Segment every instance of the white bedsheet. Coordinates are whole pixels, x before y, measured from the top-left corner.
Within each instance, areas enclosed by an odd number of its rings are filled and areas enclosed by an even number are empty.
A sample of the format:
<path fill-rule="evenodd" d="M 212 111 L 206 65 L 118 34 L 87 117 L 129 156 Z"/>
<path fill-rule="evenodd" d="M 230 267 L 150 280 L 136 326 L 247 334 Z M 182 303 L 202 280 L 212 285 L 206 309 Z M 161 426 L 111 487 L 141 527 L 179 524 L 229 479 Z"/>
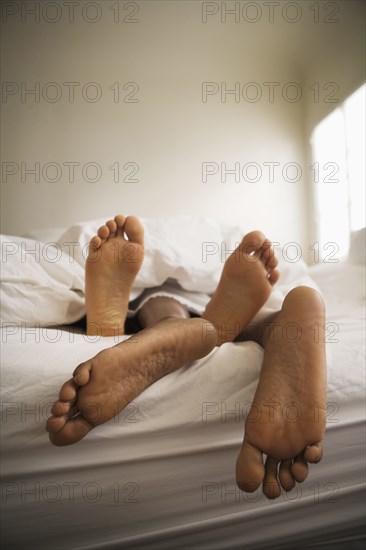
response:
<path fill-rule="evenodd" d="M 2 380 L 2 475 L 2 533 L 4 548 L 26 548 L 41 550 L 135 548 L 140 550 L 265 548 L 310 547 L 341 548 L 341 538 L 347 540 L 347 548 L 359 548 L 364 517 L 365 403 L 364 288 L 364 267 L 345 265 L 313 267 L 310 273 L 323 289 L 329 310 L 328 345 L 332 351 L 329 367 L 328 418 L 324 461 L 310 468 L 310 476 L 305 482 L 275 501 L 268 501 L 260 491 L 249 496 L 235 488 L 235 462 L 243 436 L 243 423 L 257 384 L 263 352 L 255 343 L 232 343 L 214 349 L 209 356 L 165 377 L 149 388 L 115 419 L 97 428 L 76 446 L 61 448 L 52 447 L 44 430 L 44 424 L 58 388 L 78 363 L 114 342 L 113 338 L 93 341 L 75 330 L 3 328 Z"/>

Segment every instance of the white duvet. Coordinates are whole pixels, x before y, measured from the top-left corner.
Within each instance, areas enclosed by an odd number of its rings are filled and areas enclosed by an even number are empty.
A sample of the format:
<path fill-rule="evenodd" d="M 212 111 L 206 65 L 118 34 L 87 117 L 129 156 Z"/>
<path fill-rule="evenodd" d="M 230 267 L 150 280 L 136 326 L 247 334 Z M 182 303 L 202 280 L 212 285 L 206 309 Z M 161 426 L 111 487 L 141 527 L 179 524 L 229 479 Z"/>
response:
<path fill-rule="evenodd" d="M 1 260 L 2 264 L 1 283 L 2 301 L 1 322 L 30 326 L 47 326 L 72 323 L 84 316 L 84 272 L 89 240 L 106 220 L 95 220 L 71 226 L 51 241 L 49 232 L 39 233 L 36 239 L 1 235 Z M 131 293 L 131 300 L 140 295 L 143 290 L 161 285 L 169 279 L 177 282 L 183 290 L 190 291 L 194 303 L 194 293 L 210 294 L 215 290 L 226 258 L 241 240 L 243 233 L 239 227 L 230 227 L 209 219 L 182 216 L 157 220 L 142 219 L 145 229 L 145 258 Z M 280 307 L 284 296 L 294 285 L 301 284 L 315 285 L 309 277 L 303 260 L 293 263 L 284 260 L 279 250 L 281 279 L 267 307 Z M 203 300 L 198 298 L 198 306 Z"/>

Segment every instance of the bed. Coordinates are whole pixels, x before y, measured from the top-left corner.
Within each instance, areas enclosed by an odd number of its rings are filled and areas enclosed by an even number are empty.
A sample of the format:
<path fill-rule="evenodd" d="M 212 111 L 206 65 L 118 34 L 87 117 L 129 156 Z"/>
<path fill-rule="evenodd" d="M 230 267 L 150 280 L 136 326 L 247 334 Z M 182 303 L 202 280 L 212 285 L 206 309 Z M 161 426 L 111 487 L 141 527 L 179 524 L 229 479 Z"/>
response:
<path fill-rule="evenodd" d="M 83 314 L 83 249 L 101 221 L 96 220 L 68 228 L 30 234 L 26 238 L 2 236 L 2 346 L 1 369 L 2 401 L 2 543 L 4 549 L 32 548 L 39 550 L 90 549 L 233 549 L 340 548 L 357 549 L 365 546 L 365 268 L 359 256 L 336 263 L 320 263 L 309 268 L 302 260 L 292 264 L 280 257 L 281 280 L 267 307 L 276 307 L 291 288 L 306 283 L 322 291 L 327 307 L 328 407 L 324 460 L 311 467 L 307 481 L 272 502 L 259 491 L 249 494 L 240 492 L 235 483 L 235 462 L 243 437 L 243 426 L 257 383 L 264 351 L 254 342 L 229 343 L 213 350 L 207 357 L 184 367 L 153 384 L 113 420 L 97 428 L 76 445 L 60 448 L 52 446 L 43 427 L 59 388 L 79 362 L 116 343 L 116 338 L 87 337 L 75 323 Z M 147 255 L 132 297 L 138 296 L 142 288 L 159 285 L 169 278 L 188 290 L 211 292 L 217 282 L 225 255 L 237 240 L 241 228 L 227 228 L 211 220 L 184 219 L 144 220 L 147 236 Z M 190 230 L 181 232 L 182 225 Z"/>

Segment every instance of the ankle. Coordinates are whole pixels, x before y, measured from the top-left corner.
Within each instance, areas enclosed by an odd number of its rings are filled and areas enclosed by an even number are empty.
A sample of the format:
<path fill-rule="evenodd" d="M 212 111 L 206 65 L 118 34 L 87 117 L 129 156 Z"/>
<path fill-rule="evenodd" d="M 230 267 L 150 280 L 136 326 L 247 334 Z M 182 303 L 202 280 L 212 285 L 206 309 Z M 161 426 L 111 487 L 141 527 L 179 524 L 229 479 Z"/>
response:
<path fill-rule="evenodd" d="M 150 299 L 144 304 L 137 314 L 139 323 L 142 328 L 146 328 L 154 325 L 158 322 L 166 318 L 187 319 L 190 317 L 188 309 L 175 299 L 168 297 L 157 296 Z"/>
<path fill-rule="evenodd" d="M 109 323 L 104 324 L 91 321 L 87 321 L 86 332 L 87 336 L 96 336 L 101 337 L 118 336 L 126 334 L 124 328 L 124 323 L 119 322 L 115 322 Z"/>

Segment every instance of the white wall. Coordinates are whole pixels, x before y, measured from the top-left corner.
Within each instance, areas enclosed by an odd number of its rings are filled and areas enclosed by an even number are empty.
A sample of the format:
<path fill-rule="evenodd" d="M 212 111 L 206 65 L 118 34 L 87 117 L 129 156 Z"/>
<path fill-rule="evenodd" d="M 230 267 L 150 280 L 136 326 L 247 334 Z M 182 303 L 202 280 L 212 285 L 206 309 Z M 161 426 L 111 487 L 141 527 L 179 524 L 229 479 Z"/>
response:
<path fill-rule="evenodd" d="M 60 2 L 59 13 L 52 6 L 42 14 L 44 2 L 40 2 L 40 22 L 23 10 L 35 2 L 14 2 L 3 26 L 3 77 L 8 95 L 3 95 L 2 212 L 2 231 L 11 234 L 22 234 L 32 229 L 67 225 L 79 221 L 104 216 L 109 217 L 118 212 L 154 217 L 184 214 L 205 215 L 242 224 L 244 229 L 262 228 L 280 243 L 296 241 L 306 248 L 311 234 L 311 224 L 307 118 L 315 121 L 320 106 L 312 103 L 307 87 L 314 79 L 322 80 L 322 58 L 326 66 L 326 81 L 342 79 L 342 93 L 363 77 L 361 53 L 362 17 L 360 2 L 339 2 L 338 23 L 321 22 L 327 14 L 320 8 L 320 23 L 314 23 L 308 2 L 299 2 L 301 16 L 298 22 L 290 23 L 285 19 L 296 17 L 295 11 L 284 11 L 284 1 L 270 23 L 268 8 L 260 2 L 259 21 L 251 23 L 242 18 L 247 2 L 239 2 L 240 22 L 228 14 L 226 22 L 221 22 L 221 2 L 205 3 L 194 1 L 147 1 L 120 3 L 120 23 L 114 23 L 112 9 L 117 3 L 106 0 L 93 3 L 101 10 L 99 22 L 90 23 L 96 12 L 92 6 L 80 16 L 88 1 L 75 5 L 74 22 L 69 22 L 69 8 Z M 226 183 L 220 182 L 220 173 L 202 182 L 203 162 L 225 163 L 229 169 L 239 162 L 241 170 L 246 163 L 258 163 L 263 175 L 257 183 L 234 182 L 234 176 L 228 176 Z M 231 94 L 221 103 L 219 92 L 202 101 L 202 82 L 215 82 L 231 88 L 237 83 L 255 82 L 263 94 L 260 100 L 251 103 L 247 99 L 255 90 L 252 86 L 237 104 Z M 21 99 L 21 82 L 29 89 L 37 83 L 50 95 L 57 89 L 46 85 L 54 81 L 62 91 L 61 99 L 53 103 L 41 96 L 38 104 L 30 94 Z M 115 184 L 110 166 L 117 162 L 123 167 L 128 161 L 138 164 L 137 183 L 122 182 L 128 171 L 121 170 L 121 180 Z M 119 81 L 121 100 L 134 88 L 122 89 L 126 82 L 138 83 L 137 103 L 114 102 L 110 86 Z M 89 162 L 98 163 L 102 172 L 101 180 L 93 184 L 84 179 L 80 168 Z M 292 81 L 302 88 L 302 100 L 292 103 L 282 97 L 283 86 Z M 96 82 L 103 95 L 98 102 L 88 102 L 79 90 L 89 82 Z M 56 184 L 44 180 L 42 169 L 50 161 L 62 168 L 62 176 Z M 41 169 L 40 182 L 35 182 L 32 174 L 21 175 L 21 162 L 30 167 L 39 161 Z M 294 170 L 282 173 L 288 163 L 297 163 L 303 170 L 299 182 L 285 181 L 294 177 Z M 71 104 L 65 82 L 81 83 L 75 90 L 75 101 Z M 70 182 L 67 162 L 77 162 L 75 182 Z M 276 162 L 275 181 L 269 181 L 269 169 L 265 162 Z M 270 102 L 266 82 L 276 82 L 274 101 Z M 219 11 L 202 22 L 202 8 Z M 135 23 L 122 22 L 138 6 Z M 57 173 L 51 167 L 45 177 L 51 179 Z M 253 8 L 245 14 L 250 20 L 256 16 Z M 226 2 L 227 8 L 235 7 L 235 2 Z M 86 176 L 93 177 L 94 172 L 91 168 Z M 18 169 L 13 176 L 5 172 Z M 296 88 L 288 88 L 291 97 Z M 59 22 L 49 23 L 61 15 Z M 342 63 L 338 65 L 340 47 Z"/>

